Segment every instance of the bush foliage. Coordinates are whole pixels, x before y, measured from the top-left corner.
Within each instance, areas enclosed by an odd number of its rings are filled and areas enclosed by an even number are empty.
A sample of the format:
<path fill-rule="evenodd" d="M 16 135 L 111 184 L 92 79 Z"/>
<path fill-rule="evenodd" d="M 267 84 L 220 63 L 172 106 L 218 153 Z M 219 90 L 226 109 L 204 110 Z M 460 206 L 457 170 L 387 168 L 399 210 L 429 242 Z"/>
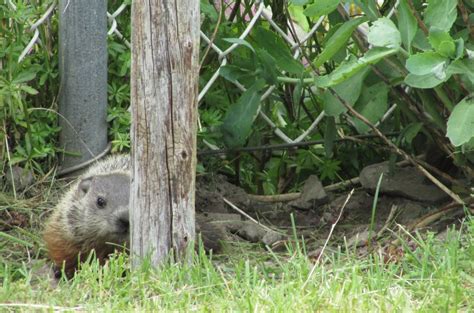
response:
<path fill-rule="evenodd" d="M 364 165 L 380 160 L 394 153 L 376 136 L 365 139 L 353 139 L 355 135 L 373 135 L 373 124 L 399 147 L 412 154 L 424 153 L 433 146 L 441 159 L 450 159 L 463 176 L 472 177 L 474 134 L 474 84 L 473 1 L 441 0 L 422 1 L 418 0 L 383 1 L 361 0 L 320 0 L 264 1 L 271 8 L 273 19 L 296 43 L 302 38 L 295 33 L 307 33 L 322 16 L 324 20 L 316 32 L 301 46 L 300 57 L 293 59 L 294 50 L 266 20 L 260 18 L 245 40 L 238 39 L 255 13 L 253 1 L 203 1 L 201 5 L 201 29 L 219 47 L 224 49 L 235 43 L 240 46 L 228 56 L 228 64 L 220 68 L 218 55 L 202 40 L 200 83 L 201 89 L 216 71 L 221 75 L 201 101 L 198 141 L 201 152 L 211 146 L 230 149 L 223 159 L 201 153 L 199 171 L 220 171 L 232 176 L 251 191 L 259 193 L 276 193 L 298 188 L 308 175 L 317 174 L 327 184 L 355 176 Z M 0 63 L 1 147 L 3 161 L 33 168 L 42 173 L 53 167 L 59 150 L 56 139 L 59 131 L 57 126 L 56 101 L 59 84 L 57 61 L 57 14 L 39 27 L 41 41 L 21 63 L 17 60 L 31 37 L 27 27 L 42 15 L 52 1 L 17 2 L 15 11 L 7 4 L 0 4 Z M 109 108 L 110 138 L 115 152 L 129 150 L 130 51 L 125 42 L 112 34 L 109 38 Z M 242 147 L 283 143 L 268 124 L 257 116 L 260 111 L 265 112 L 282 132 L 294 139 L 309 127 L 323 110 L 326 116 L 316 130 L 306 136 L 307 141 L 318 141 L 301 149 L 262 150 L 245 153 L 238 150 Z M 125 38 L 130 38 L 130 0 L 126 10 L 117 17 L 118 27 Z M 108 0 L 110 13 L 124 2 Z M 263 102 L 259 98 L 271 85 L 276 87 Z M 247 89 L 244 93 L 234 85 L 237 81 Z M 336 140 L 343 136 L 354 140 L 341 142 Z M 354 110 L 364 117 L 365 121 L 354 115 Z"/>

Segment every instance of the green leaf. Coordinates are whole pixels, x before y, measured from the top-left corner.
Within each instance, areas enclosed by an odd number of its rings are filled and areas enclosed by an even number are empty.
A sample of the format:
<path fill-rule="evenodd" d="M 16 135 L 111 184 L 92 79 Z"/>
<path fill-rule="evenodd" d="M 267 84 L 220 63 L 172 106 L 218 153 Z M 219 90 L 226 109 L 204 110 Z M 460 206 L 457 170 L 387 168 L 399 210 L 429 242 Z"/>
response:
<path fill-rule="evenodd" d="M 294 59 L 288 46 L 282 39 L 273 32 L 266 29 L 262 27 L 258 27 L 255 31 L 255 40 L 257 45 L 262 48 L 274 58 L 279 68 L 289 73 L 294 74 L 300 74 L 303 70 L 303 66 L 301 63 Z"/>
<path fill-rule="evenodd" d="M 257 56 L 259 60 L 262 67 L 262 69 L 261 76 L 265 79 L 267 83 L 271 85 L 275 85 L 278 83 L 277 80 L 278 75 L 277 66 L 275 60 L 267 51 L 262 49 L 258 49 L 257 52 Z"/>
<path fill-rule="evenodd" d="M 33 80 L 36 76 L 36 71 L 26 70 L 20 72 L 12 81 L 13 84 L 19 84 L 27 82 Z"/>
<path fill-rule="evenodd" d="M 357 18 L 344 23 L 329 39 L 326 44 L 324 49 L 318 57 L 314 62 L 314 66 L 318 67 L 333 57 L 340 49 L 344 47 L 351 36 L 356 27 L 367 20 L 366 18 Z"/>
<path fill-rule="evenodd" d="M 228 109 L 223 120 L 223 124 L 221 128 L 223 135 L 224 142 L 227 147 L 234 147 L 243 146 L 246 140 L 250 134 L 252 125 L 257 115 L 260 102 L 261 92 L 260 92 L 264 85 L 263 81 L 257 81 L 254 85 L 243 93 L 237 102 Z"/>
<path fill-rule="evenodd" d="M 461 58 L 464 54 L 464 42 L 463 38 L 459 38 L 455 40 L 456 49 L 455 58 L 456 60 Z"/>
<path fill-rule="evenodd" d="M 333 88 L 336 93 L 349 104 L 352 106 L 355 104 L 360 95 L 362 87 L 364 80 L 370 69 L 367 67 L 341 83 L 337 84 Z M 341 103 L 339 99 L 332 94 L 328 89 L 322 94 L 322 101 L 324 106 L 324 110 L 327 115 L 331 116 L 336 117 L 343 113 L 347 111 L 346 107 Z"/>
<path fill-rule="evenodd" d="M 262 27 L 258 27 L 255 31 L 255 41 L 258 46 L 262 48 L 274 58 L 279 67 L 283 70 L 289 73 L 295 74 L 299 74 L 303 71 L 303 67 L 301 63 L 294 59 L 287 44 L 278 36 L 273 32 L 266 29 Z"/>
<path fill-rule="evenodd" d="M 231 82 L 236 83 L 239 79 L 246 78 L 251 76 L 255 76 L 255 72 L 244 68 L 232 65 L 226 65 L 222 67 L 221 67 L 219 71 L 219 74 L 223 77 Z"/>
<path fill-rule="evenodd" d="M 418 27 L 415 37 L 412 42 L 412 46 L 418 49 L 424 51 L 428 51 L 433 49 L 428 41 L 427 37 L 423 31 L 419 28 Z"/>
<path fill-rule="evenodd" d="M 303 95 L 303 91 L 304 81 L 303 82 L 304 77 L 305 76 L 301 75 L 300 79 L 297 84 L 296 82 L 293 92 L 292 99 L 294 105 L 299 105 L 300 102 Z"/>
<path fill-rule="evenodd" d="M 292 5 L 288 7 L 289 12 L 292 20 L 296 22 L 296 24 L 300 26 L 307 33 L 310 29 L 310 25 L 309 25 L 307 17 L 303 14 L 304 9 L 303 9 L 302 5 L 306 4 L 307 0 L 303 0 L 304 3 L 300 5 Z"/>
<path fill-rule="evenodd" d="M 411 56 L 407 59 L 406 63 L 406 67 L 410 73 L 417 75 L 424 75 L 432 73 L 435 73 L 437 69 L 441 67 L 444 72 L 446 67 L 449 60 L 435 52 L 429 51 L 427 52 L 419 53 Z"/>
<path fill-rule="evenodd" d="M 377 47 L 395 48 L 399 48 L 401 43 L 401 36 L 399 31 L 394 23 L 390 19 L 383 17 L 375 21 L 369 29 L 368 36 L 368 42 L 373 45 Z"/>
<path fill-rule="evenodd" d="M 289 2 L 295 6 L 302 6 L 307 4 L 310 0 L 292 0 Z M 291 7 L 293 6 L 289 6 L 289 10 Z"/>
<path fill-rule="evenodd" d="M 416 34 L 418 27 L 418 25 L 415 17 L 410 9 L 409 4 L 408 6 L 407 0 L 401 0 L 398 9 L 399 14 L 398 19 L 398 25 L 402 41 L 405 48 L 410 52 L 411 50 L 411 44 Z"/>
<path fill-rule="evenodd" d="M 46 81 L 48 78 L 49 73 L 45 72 L 47 73 L 43 73 L 40 77 L 39 84 L 41 86 L 43 86 Z"/>
<path fill-rule="evenodd" d="M 470 141 L 474 136 L 474 97 L 464 99 L 455 106 L 448 120 L 447 125 L 447 136 L 451 142 L 455 146 L 459 146 Z"/>
<path fill-rule="evenodd" d="M 29 86 L 25 85 L 21 85 L 20 89 L 31 95 L 34 95 L 38 94 L 38 91 L 35 89 Z"/>
<path fill-rule="evenodd" d="M 372 21 L 376 20 L 380 16 L 376 1 L 374 0 L 354 0 L 355 4 L 360 7 L 363 11 L 369 18 Z"/>
<path fill-rule="evenodd" d="M 253 47 L 246 41 L 242 39 L 238 38 L 224 38 L 223 40 L 230 43 L 235 44 L 242 45 L 248 48 L 253 52 L 255 53 L 255 51 Z"/>
<path fill-rule="evenodd" d="M 313 3 L 313 4 L 308 6 L 303 12 L 306 16 L 310 17 L 317 18 L 321 16 L 326 15 L 330 13 L 336 9 L 340 1 L 341 0 L 318 0 Z"/>
<path fill-rule="evenodd" d="M 458 0 L 429 0 L 427 8 L 424 15 L 424 21 L 430 28 L 434 27 L 447 32 L 450 30 L 457 17 L 457 8 L 456 10 Z"/>
<path fill-rule="evenodd" d="M 405 78 L 404 82 L 408 85 L 412 87 L 417 88 L 426 89 L 435 87 L 448 79 L 450 79 L 449 78 L 448 74 L 444 79 L 440 79 L 435 76 L 435 74 L 418 75 L 412 74 L 408 74 Z"/>
<path fill-rule="evenodd" d="M 434 50 L 443 56 L 448 57 L 454 58 L 456 55 L 456 46 L 455 42 L 449 34 L 449 33 L 435 28 L 431 28 L 428 39 L 430 43 Z"/>
<path fill-rule="evenodd" d="M 207 1 L 201 0 L 200 3 L 200 12 L 206 16 L 207 16 L 213 21 L 217 21 L 219 16 L 219 14 L 216 10 L 216 8 Z"/>
<path fill-rule="evenodd" d="M 328 158 L 332 158 L 334 153 L 334 142 L 336 138 L 337 135 L 335 118 L 333 117 L 327 117 L 326 122 L 326 130 L 324 134 L 324 148 L 326 153 L 326 157 Z"/>
<path fill-rule="evenodd" d="M 374 125 L 379 119 L 383 117 L 388 108 L 388 95 L 389 87 L 383 82 L 381 82 L 364 89 L 360 98 L 357 102 L 354 108 L 362 115 L 366 118 Z M 369 126 L 357 118 L 353 118 L 354 125 L 359 133 L 365 133 L 369 130 Z"/>
<path fill-rule="evenodd" d="M 399 49 L 378 48 L 374 48 L 365 53 L 365 55 L 357 60 L 352 59 L 349 61 L 341 63 L 341 65 L 329 75 L 321 76 L 316 78 L 315 82 L 318 87 L 323 88 L 334 86 L 342 82 L 351 77 L 366 67 L 371 64 L 375 64 L 382 59 L 397 53 Z"/>
<path fill-rule="evenodd" d="M 448 67 L 446 71 L 448 76 L 449 75 L 456 74 L 466 75 L 472 83 L 473 81 L 474 83 L 474 63 L 472 60 L 466 59 L 462 59 L 464 60 L 457 60 L 452 62 Z"/>
<path fill-rule="evenodd" d="M 422 102 L 424 113 L 429 119 L 436 127 L 444 132 L 446 128 L 446 122 L 445 118 L 441 116 L 440 112 L 438 110 L 438 105 L 437 101 L 432 98 L 434 97 L 429 96 L 429 93 L 425 93 L 421 92 L 418 94 Z"/>
<path fill-rule="evenodd" d="M 403 131 L 403 137 L 408 144 L 411 144 L 413 140 L 420 131 L 422 128 L 423 124 L 419 122 L 417 123 L 412 123 L 406 126 Z"/>

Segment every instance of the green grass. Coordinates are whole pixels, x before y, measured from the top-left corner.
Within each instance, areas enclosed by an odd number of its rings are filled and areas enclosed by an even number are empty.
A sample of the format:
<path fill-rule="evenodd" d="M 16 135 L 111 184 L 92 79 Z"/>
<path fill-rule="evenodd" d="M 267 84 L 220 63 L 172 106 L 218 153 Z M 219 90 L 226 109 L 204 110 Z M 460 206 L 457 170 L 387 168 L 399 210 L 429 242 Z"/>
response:
<path fill-rule="evenodd" d="M 211 259 L 202 254 L 196 256 L 191 264 L 181 265 L 168 263 L 155 270 L 145 261 L 140 269 L 130 272 L 129 257 L 123 254 L 114 256 L 103 268 L 94 261 L 85 265 L 73 280 L 60 282 L 58 288 L 52 288 L 49 281 L 35 279 L 34 271 L 7 260 L 1 264 L 0 312 L 11 310 L 29 312 L 33 309 L 40 311 L 51 311 L 60 309 L 113 312 L 122 311 L 222 311 L 285 312 L 319 311 L 330 312 L 439 312 L 474 312 L 474 219 L 465 222 L 459 230 L 450 230 L 445 240 L 439 240 L 433 235 L 407 237 L 401 258 L 396 262 L 387 263 L 376 253 L 360 258 L 342 248 L 326 252 L 324 257 L 305 287 L 312 264 L 301 248 L 289 247 L 286 253 L 273 254 L 254 246 L 229 243 L 226 248 L 229 254 Z"/>

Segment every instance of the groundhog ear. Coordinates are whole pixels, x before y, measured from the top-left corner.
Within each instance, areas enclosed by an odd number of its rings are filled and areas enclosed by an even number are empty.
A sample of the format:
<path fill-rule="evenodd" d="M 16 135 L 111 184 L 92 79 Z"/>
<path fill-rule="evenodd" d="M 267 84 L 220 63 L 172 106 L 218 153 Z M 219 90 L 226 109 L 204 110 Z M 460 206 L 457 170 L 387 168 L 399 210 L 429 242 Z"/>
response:
<path fill-rule="evenodd" d="M 82 179 L 79 183 L 78 190 L 81 194 L 87 194 L 87 193 L 91 186 L 92 182 L 92 177 Z"/>

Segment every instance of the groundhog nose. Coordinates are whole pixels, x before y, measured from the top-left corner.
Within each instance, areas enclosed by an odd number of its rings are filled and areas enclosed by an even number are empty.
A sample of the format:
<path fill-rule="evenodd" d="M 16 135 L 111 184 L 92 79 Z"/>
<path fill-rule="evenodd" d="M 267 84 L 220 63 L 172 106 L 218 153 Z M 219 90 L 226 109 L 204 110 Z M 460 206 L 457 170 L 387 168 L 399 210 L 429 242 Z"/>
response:
<path fill-rule="evenodd" d="M 129 228 L 129 219 L 119 218 L 117 223 L 118 223 L 119 228 L 121 232 L 128 232 Z"/>

